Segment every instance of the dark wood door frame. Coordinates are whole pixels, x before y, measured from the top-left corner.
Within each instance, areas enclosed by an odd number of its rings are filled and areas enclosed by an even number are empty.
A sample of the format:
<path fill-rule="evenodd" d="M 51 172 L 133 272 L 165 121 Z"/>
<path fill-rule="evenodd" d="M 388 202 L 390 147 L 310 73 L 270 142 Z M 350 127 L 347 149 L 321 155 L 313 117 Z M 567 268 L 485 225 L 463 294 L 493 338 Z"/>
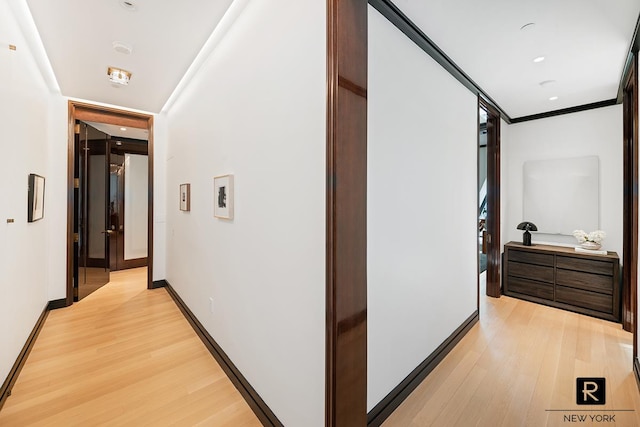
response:
<path fill-rule="evenodd" d="M 153 116 L 144 114 L 104 107 L 73 101 L 68 101 L 68 153 L 67 160 L 68 164 L 67 185 L 67 271 L 66 281 L 67 285 L 66 303 L 67 307 L 73 303 L 73 275 L 74 243 L 75 239 L 74 232 L 74 202 L 75 198 L 74 189 L 74 176 L 75 168 L 74 161 L 75 149 L 74 144 L 76 120 L 89 121 L 135 128 L 147 129 L 149 133 L 148 140 L 148 155 L 149 164 L 148 168 L 149 180 L 148 203 L 148 269 L 147 284 L 148 288 L 153 288 L 153 160 Z"/>
<path fill-rule="evenodd" d="M 361 427 L 367 424 L 366 398 L 367 394 L 367 259 L 366 255 L 367 237 L 366 214 L 367 178 L 367 33 L 368 5 L 366 0 L 327 0 L 327 156 L 326 249 L 326 383 L 325 426 Z"/>
<path fill-rule="evenodd" d="M 623 209 L 623 261 L 622 322 L 624 329 L 634 333 L 634 361 L 637 356 L 637 334 L 636 330 L 637 304 L 637 275 L 638 253 L 638 141 L 638 82 L 637 55 L 633 54 L 625 80 L 623 94 L 623 124 L 624 134 L 623 157 L 624 170 Z"/>
<path fill-rule="evenodd" d="M 500 276 L 501 254 L 500 213 L 500 113 L 479 95 L 478 100 L 478 107 L 484 109 L 487 113 L 487 213 L 485 226 L 487 231 L 486 245 L 487 253 L 486 295 L 497 298 L 501 297 L 501 283 Z M 478 121 L 478 139 L 480 134 L 480 127 Z"/>
<path fill-rule="evenodd" d="M 124 197 L 125 192 L 124 185 L 126 171 L 117 179 L 118 183 L 117 200 L 117 209 L 116 218 L 112 217 L 110 222 L 114 233 L 110 235 L 110 266 L 112 271 L 146 266 L 148 261 L 147 257 L 124 260 L 124 240 L 127 230 L 123 229 L 124 221 L 124 213 L 126 209 Z M 110 140 L 109 149 L 112 164 L 116 158 L 119 162 L 124 162 L 126 154 L 148 155 L 148 144 L 141 141 L 118 137 Z"/>

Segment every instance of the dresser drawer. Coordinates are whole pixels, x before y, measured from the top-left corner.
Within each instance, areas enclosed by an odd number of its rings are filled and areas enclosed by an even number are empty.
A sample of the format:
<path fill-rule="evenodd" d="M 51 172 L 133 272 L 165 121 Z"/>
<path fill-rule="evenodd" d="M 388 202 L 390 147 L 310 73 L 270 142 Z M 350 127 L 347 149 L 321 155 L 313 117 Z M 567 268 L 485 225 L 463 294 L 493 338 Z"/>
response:
<path fill-rule="evenodd" d="M 556 269 L 556 284 L 559 285 L 582 289 L 612 295 L 613 291 L 613 284 L 610 276 L 606 276 L 570 270 Z"/>
<path fill-rule="evenodd" d="M 547 254 L 525 251 L 513 250 L 509 250 L 508 255 L 508 260 L 511 261 L 522 262 L 526 263 L 553 267 L 554 263 L 554 254 Z"/>
<path fill-rule="evenodd" d="M 508 279 L 507 288 L 507 292 L 513 292 L 545 299 L 553 301 L 554 295 L 553 285 L 532 280 L 510 276 Z"/>
<path fill-rule="evenodd" d="M 611 276 L 614 274 L 613 267 L 613 263 L 609 261 L 599 261 L 591 259 L 578 258 L 558 255 L 556 261 L 557 268 L 567 269 Z"/>
<path fill-rule="evenodd" d="M 555 291 L 555 301 L 575 306 L 598 311 L 604 313 L 613 314 L 613 301 L 612 296 L 587 291 L 579 289 L 570 288 L 557 285 Z"/>
<path fill-rule="evenodd" d="M 534 279 L 537 281 L 546 282 L 552 284 L 554 281 L 554 268 L 551 266 L 543 266 L 511 261 L 511 256 L 508 263 L 508 275 L 523 278 L 529 278 Z"/>
<path fill-rule="evenodd" d="M 510 242 L 505 245 L 503 269 L 503 288 L 506 295 L 577 312 L 609 320 L 620 322 L 621 290 L 619 278 L 619 258 L 613 251 L 603 255 L 576 252 L 573 247 L 565 247 L 540 244 L 525 246 L 518 242 Z"/>

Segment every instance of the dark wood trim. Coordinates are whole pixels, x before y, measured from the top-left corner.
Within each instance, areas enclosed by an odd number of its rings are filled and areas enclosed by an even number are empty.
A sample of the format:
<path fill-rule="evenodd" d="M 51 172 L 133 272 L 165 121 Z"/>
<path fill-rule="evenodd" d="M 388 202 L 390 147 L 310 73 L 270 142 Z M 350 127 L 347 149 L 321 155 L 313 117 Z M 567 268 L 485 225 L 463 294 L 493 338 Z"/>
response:
<path fill-rule="evenodd" d="M 472 315 L 468 318 L 433 352 L 379 403 L 369 412 L 367 426 L 372 427 L 380 426 L 391 414 L 436 367 L 479 320 L 479 313 L 477 309 Z"/>
<path fill-rule="evenodd" d="M 638 156 L 638 81 L 637 58 L 633 53 L 632 64 L 625 79 L 623 109 L 623 214 L 622 299 L 622 324 L 624 329 L 634 333 L 634 359 L 637 355 L 637 334 L 635 326 L 637 313 L 637 280 L 638 246 L 638 215 L 639 211 L 638 200 L 639 161 Z"/>
<path fill-rule="evenodd" d="M 439 64 L 457 80 L 473 93 L 485 99 L 486 102 L 493 107 L 506 122 L 510 124 L 512 120 L 505 111 L 501 109 L 497 103 L 476 83 L 440 48 L 390 0 L 368 0 L 369 3 L 419 47 Z"/>
<path fill-rule="evenodd" d="M 162 280 L 165 288 L 201 340 L 235 386 L 261 422 L 265 426 L 270 426 L 279 427 L 283 425 L 276 416 L 234 364 L 205 328 L 198 320 L 171 285 L 166 280 Z"/>
<path fill-rule="evenodd" d="M 640 49 L 640 13 L 639 15 L 636 24 L 633 37 L 630 45 L 628 51 L 627 56 L 623 70 L 620 81 L 619 86 L 617 98 L 617 103 L 622 103 L 626 84 L 628 75 L 633 62 L 637 55 Z"/>
<path fill-rule="evenodd" d="M 367 231 L 366 225 L 367 167 L 367 80 L 368 5 L 366 0 L 327 0 L 327 166 L 326 213 L 326 334 L 325 425 L 357 427 L 366 425 L 367 365 L 367 263 L 366 253 Z"/>
<path fill-rule="evenodd" d="M 634 357 L 633 366 L 634 377 L 635 377 L 638 388 L 640 391 L 640 360 L 636 357 Z"/>
<path fill-rule="evenodd" d="M 116 271 L 134 268 L 143 267 L 148 265 L 148 258 L 144 257 L 146 258 L 139 258 L 128 260 L 124 260 L 118 265 L 118 269 L 113 269 L 112 267 L 111 271 Z M 112 235 L 111 237 L 117 237 Z"/>
<path fill-rule="evenodd" d="M 478 97 L 478 109 L 483 108 L 487 113 L 487 195 L 487 215 L 485 225 L 487 233 L 486 253 L 487 257 L 486 296 L 497 298 L 501 297 L 501 267 L 501 236 L 500 232 L 501 218 L 500 212 L 501 200 L 501 137 L 501 122 L 499 112 L 483 98 Z"/>
<path fill-rule="evenodd" d="M 606 100 L 567 108 L 531 115 L 511 119 L 510 124 L 515 124 L 535 120 L 553 117 L 555 116 L 569 114 L 579 112 L 616 105 L 618 103 L 616 99 Z"/>
<path fill-rule="evenodd" d="M 148 158 L 149 164 L 148 169 L 149 177 L 148 200 L 148 270 L 147 285 L 148 289 L 152 289 L 153 283 L 153 158 L 154 149 L 153 138 L 153 116 L 146 114 L 78 102 L 70 100 L 68 104 L 68 153 L 67 160 L 68 164 L 67 183 L 67 288 L 66 299 L 67 305 L 71 305 L 74 300 L 73 275 L 74 245 L 74 204 L 75 200 L 74 187 L 74 160 L 75 152 L 74 141 L 76 120 L 90 121 L 145 129 L 149 131 L 148 140 Z"/>
<path fill-rule="evenodd" d="M 76 115 L 75 119 L 87 122 L 94 122 L 143 129 L 147 129 L 149 124 L 148 121 L 149 115 L 106 107 L 102 107 L 94 105 L 78 103 L 74 103 L 76 107 Z"/>
<path fill-rule="evenodd" d="M 632 41 L 629 51 L 631 53 L 637 56 L 637 55 L 640 50 L 640 13 L 639 15 L 636 24 Z"/>
<path fill-rule="evenodd" d="M 152 287 L 150 288 L 154 289 L 166 287 L 168 286 L 168 282 L 164 279 L 160 279 L 162 280 L 157 280 L 152 282 Z"/>
<path fill-rule="evenodd" d="M 67 300 L 68 299 L 64 298 L 63 299 L 59 299 L 50 301 L 49 302 L 47 306 L 47 310 L 51 311 L 52 310 L 63 308 L 68 306 L 67 304 Z"/>
<path fill-rule="evenodd" d="M 76 109 L 75 104 L 70 101 L 68 103 L 68 140 L 67 163 L 68 167 L 67 180 L 67 246 L 66 263 L 67 267 L 66 280 L 66 305 L 69 306 L 73 304 L 74 298 L 74 254 L 76 247 L 74 236 L 74 225 L 75 191 L 74 180 L 75 166 L 75 113 Z"/>
<path fill-rule="evenodd" d="M 11 394 L 12 388 L 17 380 L 22 368 L 23 368 L 47 317 L 49 312 L 48 306 L 45 306 L 26 342 L 18 356 L 14 364 L 7 377 L 0 388 L 0 408 L 1 410 L 6 400 Z"/>
<path fill-rule="evenodd" d="M 154 120 L 153 116 L 148 116 L 147 128 L 148 130 L 148 139 L 147 143 L 148 149 L 148 175 L 149 179 L 148 188 L 148 232 L 147 255 L 147 289 L 153 289 L 154 242 L 153 236 L 154 228 L 154 145 Z"/>

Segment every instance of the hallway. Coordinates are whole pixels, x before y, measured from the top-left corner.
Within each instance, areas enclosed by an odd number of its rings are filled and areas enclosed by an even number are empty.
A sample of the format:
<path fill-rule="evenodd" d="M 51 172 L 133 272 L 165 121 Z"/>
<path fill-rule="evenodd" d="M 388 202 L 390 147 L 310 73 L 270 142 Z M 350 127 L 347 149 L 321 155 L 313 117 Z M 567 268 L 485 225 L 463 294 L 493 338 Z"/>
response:
<path fill-rule="evenodd" d="M 0 426 L 144 425 L 260 426 L 258 420 L 198 338 L 164 289 L 146 290 L 146 268 L 112 272 L 112 282 L 72 307 L 51 311 L 9 399 L 0 413 Z M 615 414 L 615 426 L 640 426 L 640 396 L 631 369 L 631 336 L 617 324 L 507 297 L 496 299 L 481 297 L 481 319 L 432 373 L 387 420 L 384 426 L 414 427 L 439 426 L 558 426 L 567 424 L 562 417 L 567 414 Z M 607 403 L 602 411 L 580 413 L 575 403 L 575 380 L 577 376 L 607 377 Z M 573 409 L 569 412 L 550 412 L 549 409 Z M 630 412 L 615 412 L 611 410 L 634 410 Z M 585 421 L 584 425 L 599 425 Z"/>
<path fill-rule="evenodd" d="M 111 282 L 80 302 L 68 308 L 51 311 L 24 368 L 0 413 L 0 426 L 64 426 L 133 425 L 232 426 L 260 426 L 258 420 L 200 340 L 166 291 L 162 289 L 146 290 L 146 268 L 111 272 Z"/>
<path fill-rule="evenodd" d="M 480 320 L 451 352 L 386 421 L 383 427 L 470 426 L 559 426 L 571 424 L 564 416 L 578 415 L 588 417 L 580 425 L 640 426 L 640 396 L 632 369 L 632 334 L 623 331 L 620 324 L 606 321 L 505 296 L 498 299 L 485 297 L 481 288 L 480 309 Z M 606 403 L 605 407 L 576 405 L 575 383 L 577 377 L 606 377 Z M 591 422 L 590 415 L 615 415 L 615 422 Z M 561 413 L 560 409 L 572 409 Z M 585 409 L 592 412 L 579 412 Z"/>

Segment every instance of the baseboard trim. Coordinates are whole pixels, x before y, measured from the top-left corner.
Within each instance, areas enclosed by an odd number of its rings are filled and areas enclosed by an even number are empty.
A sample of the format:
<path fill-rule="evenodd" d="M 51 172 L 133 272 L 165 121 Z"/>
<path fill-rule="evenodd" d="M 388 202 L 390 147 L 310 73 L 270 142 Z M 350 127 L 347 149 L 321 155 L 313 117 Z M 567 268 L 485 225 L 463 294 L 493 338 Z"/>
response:
<path fill-rule="evenodd" d="M 7 398 L 11 395 L 11 391 L 31 351 L 48 315 L 50 302 L 45 306 L 25 344 L 18 356 L 17 359 L 0 389 L 0 410 L 1 410 Z"/>
<path fill-rule="evenodd" d="M 283 427 L 283 425 L 263 400 L 222 349 L 199 321 L 180 297 L 172 286 L 164 279 L 164 286 L 194 330 L 219 364 L 264 426 L 271 427 Z"/>
<path fill-rule="evenodd" d="M 447 339 L 416 368 L 378 404 L 367 414 L 367 427 L 379 427 L 393 412 L 444 358 L 479 320 L 479 313 L 477 309 L 473 314 L 462 323 Z"/>
<path fill-rule="evenodd" d="M 47 306 L 47 310 L 53 310 L 63 308 L 68 306 L 66 298 L 62 298 L 64 299 L 60 299 L 49 301 L 49 302 Z"/>
<path fill-rule="evenodd" d="M 634 357 L 633 368 L 634 374 L 639 391 L 640 389 L 640 361 L 637 356 L 635 359 Z"/>
<path fill-rule="evenodd" d="M 155 289 L 160 288 L 167 287 L 168 284 L 166 280 L 162 279 L 163 280 L 157 280 L 152 282 L 152 284 L 151 289 Z"/>

